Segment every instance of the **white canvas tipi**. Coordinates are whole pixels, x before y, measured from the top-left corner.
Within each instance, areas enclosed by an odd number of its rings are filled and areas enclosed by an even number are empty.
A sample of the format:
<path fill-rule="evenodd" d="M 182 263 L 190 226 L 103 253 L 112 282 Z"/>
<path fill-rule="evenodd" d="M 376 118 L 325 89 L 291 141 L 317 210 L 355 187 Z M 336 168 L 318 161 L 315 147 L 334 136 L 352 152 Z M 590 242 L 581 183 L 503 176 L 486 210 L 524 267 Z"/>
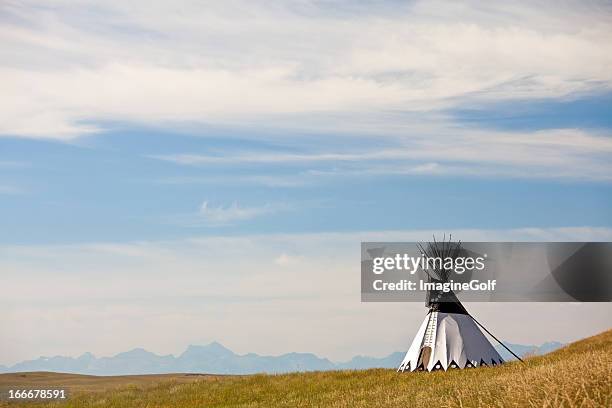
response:
<path fill-rule="evenodd" d="M 445 370 L 452 368 L 465 368 L 496 365 L 504 362 L 499 354 L 477 326 L 474 320 L 459 303 L 448 308 L 443 305 L 439 308 L 432 308 L 423 321 L 407 353 L 398 370 L 402 372 L 406 371 L 427 370 L 425 371 Z M 463 311 L 457 310 L 457 304 Z"/>
<path fill-rule="evenodd" d="M 448 370 L 450 368 L 466 368 L 497 365 L 505 362 L 480 329 L 476 321 L 469 314 L 453 292 L 441 292 L 433 291 L 428 292 L 426 304 L 429 310 L 399 368 L 399 372 Z M 426 249 L 420 247 L 421 251 L 431 256 L 448 256 L 457 257 L 461 250 L 460 244 L 444 243 L 440 244 L 435 242 Z M 428 272 L 430 282 L 443 282 L 449 280 L 449 271 L 439 271 Z"/>

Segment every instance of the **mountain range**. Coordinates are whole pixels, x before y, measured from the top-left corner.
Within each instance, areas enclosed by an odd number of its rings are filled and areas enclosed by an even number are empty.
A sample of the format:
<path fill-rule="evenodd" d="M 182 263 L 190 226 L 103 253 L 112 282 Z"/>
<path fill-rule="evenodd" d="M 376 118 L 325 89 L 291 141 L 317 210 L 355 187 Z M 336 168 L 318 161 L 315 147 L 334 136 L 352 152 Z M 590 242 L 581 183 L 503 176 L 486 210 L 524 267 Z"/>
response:
<path fill-rule="evenodd" d="M 336 363 L 311 353 L 289 353 L 277 356 L 263 356 L 252 353 L 241 355 L 235 353 L 216 341 L 204 346 L 191 345 L 177 357 L 170 355 L 160 355 L 138 348 L 109 357 L 96 357 L 90 353 L 85 353 L 78 357 L 45 357 L 21 362 L 9 367 L 0 366 L 0 373 L 16 372 L 45 371 L 98 375 L 158 374 L 169 373 L 249 374 L 258 373 L 282 373 L 300 371 L 315 371 L 378 368 L 396 368 L 404 357 L 405 352 L 395 352 L 385 357 L 380 358 L 364 356 L 357 356 L 346 362 Z M 519 356 L 544 354 L 564 346 L 557 342 L 550 342 L 537 346 L 505 343 Z M 505 360 L 512 360 L 513 356 L 501 347 L 497 349 Z"/>

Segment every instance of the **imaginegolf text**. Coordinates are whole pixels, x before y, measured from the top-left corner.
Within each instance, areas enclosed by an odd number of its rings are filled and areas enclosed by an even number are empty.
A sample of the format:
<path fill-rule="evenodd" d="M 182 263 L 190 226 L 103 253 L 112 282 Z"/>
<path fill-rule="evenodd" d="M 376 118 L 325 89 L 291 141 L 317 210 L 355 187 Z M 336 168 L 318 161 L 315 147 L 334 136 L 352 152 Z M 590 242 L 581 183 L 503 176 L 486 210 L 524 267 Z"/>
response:
<path fill-rule="evenodd" d="M 496 280 L 478 281 L 480 280 L 472 280 L 468 282 L 455 282 L 451 280 L 448 282 L 427 282 L 419 279 L 419 283 L 407 280 L 406 279 L 395 282 L 385 282 L 382 280 L 375 280 L 373 283 L 374 290 L 379 291 L 431 291 L 429 290 L 441 291 L 446 293 L 452 291 L 494 291 L 497 283 Z"/>

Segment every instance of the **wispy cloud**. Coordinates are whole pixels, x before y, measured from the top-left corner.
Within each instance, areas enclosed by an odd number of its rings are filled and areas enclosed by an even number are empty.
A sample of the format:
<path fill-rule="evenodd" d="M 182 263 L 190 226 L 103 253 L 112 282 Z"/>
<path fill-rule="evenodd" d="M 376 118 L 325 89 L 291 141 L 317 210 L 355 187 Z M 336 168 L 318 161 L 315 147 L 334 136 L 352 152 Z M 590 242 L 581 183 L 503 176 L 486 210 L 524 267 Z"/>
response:
<path fill-rule="evenodd" d="M 333 152 L 331 147 L 324 151 L 298 153 L 282 151 L 252 152 L 229 152 L 214 155 L 191 153 L 148 156 L 152 158 L 188 166 L 221 166 L 260 165 L 288 166 L 308 169 L 295 175 L 294 179 L 312 182 L 313 176 L 324 175 L 349 176 L 397 174 L 419 174 L 430 175 L 449 174 L 475 176 L 503 176 L 507 177 L 603 180 L 612 180 L 612 138 L 610 134 L 574 129 L 559 129 L 517 132 L 454 128 L 449 126 L 433 126 L 420 134 L 394 137 L 388 148 L 379 149 L 376 142 L 363 142 L 356 148 L 347 145 L 340 151 Z"/>
<path fill-rule="evenodd" d="M 0 135 L 69 139 L 101 130 L 92 123 L 108 120 L 163 126 L 180 123 L 269 124 L 276 119 L 306 130 L 322 116 L 327 116 L 326 130 L 348 127 L 353 130 L 362 128 L 360 111 L 385 112 L 396 110 L 426 112 L 478 100 L 555 97 L 612 88 L 611 15 L 610 5 L 598 4 L 596 8 L 577 2 L 539 4 L 523 2 L 485 7 L 471 1 L 447 3 L 417 1 L 405 5 L 378 3 L 368 8 L 368 12 L 347 2 L 334 3 L 304 2 L 283 5 L 241 0 L 207 5 L 185 1 L 153 5 L 149 2 L 108 1 L 93 8 L 87 3 L 55 3 L 53 7 L 40 7 L 37 1 L 2 3 L 2 13 L 0 74 L 4 80 L 0 111 Z M 390 128 L 402 125 L 400 116 L 395 123 L 378 122 Z"/>
<path fill-rule="evenodd" d="M 23 194 L 23 189 L 10 185 L 4 185 L 0 184 L 0 195 L 16 195 Z"/>
<path fill-rule="evenodd" d="M 279 266 L 284 267 L 294 266 L 300 262 L 301 262 L 305 261 L 303 257 L 298 255 L 291 255 L 284 253 L 283 253 L 274 259 L 274 263 Z"/>
<path fill-rule="evenodd" d="M 282 202 L 266 203 L 259 205 L 246 205 L 240 204 L 236 201 L 226 204 L 218 204 L 208 201 L 204 201 L 196 211 L 185 213 L 177 213 L 162 217 L 156 217 L 155 220 L 169 225 L 173 225 L 188 228 L 219 228 L 232 227 L 262 217 L 269 217 L 284 211 L 288 211 L 294 209 L 291 205 Z"/>
<path fill-rule="evenodd" d="M 199 210 L 199 215 L 206 224 L 217 225 L 225 225 L 237 222 L 251 219 L 272 213 L 278 211 L 279 207 L 267 204 L 259 207 L 254 206 L 250 207 L 241 206 L 236 202 L 234 202 L 228 206 L 225 207 L 221 205 L 217 206 L 210 205 L 208 201 L 204 201 Z"/>
<path fill-rule="evenodd" d="M 174 185 L 197 184 L 211 184 L 234 185 L 258 185 L 275 188 L 294 188 L 301 187 L 312 184 L 312 180 L 308 180 L 306 173 L 299 173 L 297 174 L 282 175 L 278 174 L 253 174 L 249 175 L 241 174 L 210 176 L 193 176 L 171 177 L 165 177 L 153 181 L 156 183 Z"/>
<path fill-rule="evenodd" d="M 32 165 L 30 163 L 21 161 L 5 160 L 0 160 L 0 168 L 19 169 L 29 167 Z"/>

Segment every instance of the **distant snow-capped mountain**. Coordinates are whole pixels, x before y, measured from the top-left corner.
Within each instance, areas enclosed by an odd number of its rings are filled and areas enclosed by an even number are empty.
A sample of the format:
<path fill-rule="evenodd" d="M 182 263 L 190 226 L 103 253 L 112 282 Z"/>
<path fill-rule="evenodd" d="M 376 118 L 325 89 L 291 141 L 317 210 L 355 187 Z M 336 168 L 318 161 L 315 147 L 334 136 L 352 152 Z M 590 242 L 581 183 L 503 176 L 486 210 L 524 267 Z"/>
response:
<path fill-rule="evenodd" d="M 18 363 L 10 367 L 0 366 L 0 372 L 14 372 L 47 371 L 99 375 L 157 374 L 170 373 L 249 374 L 258 373 L 282 373 L 300 371 L 317 371 L 351 369 L 384 368 L 397 368 L 404 356 L 405 352 L 395 352 L 385 357 L 380 358 L 364 356 L 357 356 L 346 362 L 335 363 L 325 358 L 321 358 L 311 353 L 289 353 L 277 356 L 262 356 L 253 353 L 238 355 L 216 341 L 205 346 L 191 345 L 177 357 L 170 355 L 158 355 L 140 348 L 118 354 L 114 356 L 97 358 L 92 353 L 85 353 L 77 358 L 60 356 L 44 357 Z M 506 343 L 517 355 L 536 354 L 544 354 L 559 348 L 564 345 L 555 341 L 538 346 L 530 346 Z M 498 346 L 498 350 L 503 358 L 507 360 L 515 359 L 503 347 Z"/>

